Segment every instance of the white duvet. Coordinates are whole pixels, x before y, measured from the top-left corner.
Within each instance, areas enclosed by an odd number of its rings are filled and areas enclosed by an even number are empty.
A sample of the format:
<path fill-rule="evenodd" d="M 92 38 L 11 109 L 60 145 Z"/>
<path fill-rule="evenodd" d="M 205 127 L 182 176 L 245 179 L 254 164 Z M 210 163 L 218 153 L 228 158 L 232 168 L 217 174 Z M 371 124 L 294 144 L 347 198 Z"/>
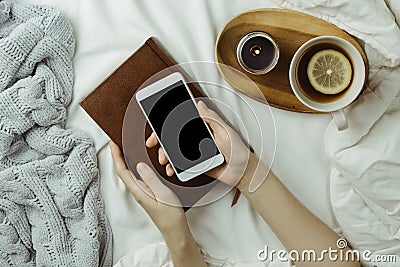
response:
<path fill-rule="evenodd" d="M 18 0 L 21 2 L 47 4 L 60 9 L 72 21 L 77 41 L 74 63 L 75 73 L 75 84 L 73 100 L 68 110 L 68 127 L 79 128 L 89 133 L 95 140 L 101 174 L 101 187 L 107 214 L 112 227 L 114 240 L 114 261 L 124 266 L 167 266 L 169 258 L 160 234 L 147 216 L 129 194 L 114 172 L 109 149 L 107 143 L 109 139 L 79 106 L 79 102 L 87 95 L 150 36 L 156 36 L 178 62 L 214 61 L 214 43 L 219 31 L 232 16 L 247 10 L 260 7 L 277 7 L 299 10 L 333 23 L 357 37 L 365 47 L 370 63 L 369 89 L 348 110 L 350 129 L 340 134 L 332 124 L 330 115 L 314 115 L 293 113 L 272 108 L 276 129 L 276 151 L 273 169 L 293 194 L 308 208 L 338 233 L 343 233 L 353 247 L 362 250 L 372 250 L 379 254 L 400 254 L 400 102 L 399 98 L 400 80 L 400 32 L 396 21 L 400 22 L 400 5 L 398 0 L 362 0 L 358 1 L 326 0 L 299 1 L 269 0 L 242 1 L 238 0 L 167 0 Z M 266 245 L 271 249 L 283 249 L 282 245 L 271 230 L 251 208 L 243 196 L 234 208 L 230 208 L 233 192 L 208 206 L 191 209 L 187 214 L 191 230 L 200 247 L 214 258 L 218 257 L 217 265 L 222 266 L 222 262 L 228 262 L 226 266 L 239 262 L 254 266 L 261 264 L 257 259 L 257 252 Z M 248 100 L 257 116 L 262 117 L 266 107 L 252 100 Z M 266 141 L 264 147 L 258 147 L 258 151 L 263 150 L 263 160 L 268 160 L 274 155 Z M 250 115 L 245 110 L 232 103 L 244 119 Z M 288 267 L 289 263 L 267 262 L 263 265 Z M 266 136 L 272 132 L 266 123 L 260 126 Z M 400 259 L 397 264 L 373 263 L 378 266 L 398 266 Z M 212 97 L 225 97 L 209 92 Z"/>

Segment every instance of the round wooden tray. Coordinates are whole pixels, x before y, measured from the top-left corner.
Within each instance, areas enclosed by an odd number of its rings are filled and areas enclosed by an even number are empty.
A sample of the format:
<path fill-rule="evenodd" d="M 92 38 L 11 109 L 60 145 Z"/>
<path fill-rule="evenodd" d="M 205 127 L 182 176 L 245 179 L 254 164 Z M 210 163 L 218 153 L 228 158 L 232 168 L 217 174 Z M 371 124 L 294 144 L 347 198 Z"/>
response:
<path fill-rule="evenodd" d="M 225 64 L 242 72 L 257 84 L 262 93 L 254 91 L 254 86 L 246 86 L 245 79 L 236 73 L 225 68 L 220 68 L 221 73 L 229 84 L 239 91 L 252 98 L 258 101 L 265 102 L 265 98 L 269 105 L 282 109 L 298 112 L 313 113 L 319 113 L 310 109 L 297 100 L 291 89 L 288 76 L 290 63 L 293 56 L 299 47 L 307 41 L 315 37 L 325 35 L 331 35 L 340 37 L 349 41 L 358 49 L 364 59 L 366 71 L 366 77 L 368 77 L 368 62 L 365 53 L 357 41 L 344 31 L 334 25 L 306 14 L 293 11 L 278 9 L 257 9 L 240 14 L 229 21 L 222 30 L 217 38 L 215 54 L 217 63 Z M 236 58 L 236 46 L 241 37 L 252 31 L 264 31 L 272 35 L 279 45 L 280 51 L 280 56 L 277 66 L 270 72 L 263 75 L 255 75 L 245 72 L 240 66 Z"/>

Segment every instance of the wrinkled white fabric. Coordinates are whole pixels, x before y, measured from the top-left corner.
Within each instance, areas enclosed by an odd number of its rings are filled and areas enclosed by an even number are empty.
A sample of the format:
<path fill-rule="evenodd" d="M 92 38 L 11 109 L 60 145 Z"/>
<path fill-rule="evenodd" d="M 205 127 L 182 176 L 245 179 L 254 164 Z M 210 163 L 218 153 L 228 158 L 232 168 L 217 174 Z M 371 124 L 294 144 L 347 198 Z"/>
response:
<path fill-rule="evenodd" d="M 310 1 L 256 0 L 248 1 L 232 0 L 228 3 L 223 0 L 170 0 L 166 1 L 158 0 L 84 0 L 18 0 L 22 2 L 47 4 L 62 10 L 72 22 L 77 43 L 74 61 L 75 77 L 74 94 L 68 112 L 67 125 L 87 131 L 94 139 L 98 154 L 102 193 L 105 203 L 105 208 L 114 234 L 114 260 L 118 259 L 148 245 L 162 241 L 162 237 L 145 213 L 131 197 L 113 170 L 112 161 L 107 144 L 108 138 L 77 104 L 87 95 L 150 36 L 156 36 L 179 63 L 202 60 L 213 61 L 215 42 L 218 33 L 231 17 L 247 10 L 263 7 L 282 7 L 300 10 L 334 23 L 365 41 L 371 67 L 370 87 L 374 88 L 375 74 L 382 65 L 393 66 L 397 64 L 399 46 L 393 38 L 396 27 L 393 22 L 396 17 L 398 22 L 399 0 L 374 1 L 314 0 Z M 340 228 L 333 212 L 330 180 L 331 158 L 326 155 L 324 136 L 331 119 L 330 115 L 299 114 L 272 108 L 276 127 L 276 151 L 273 170 L 293 194 L 309 209 L 332 228 Z M 284 247 L 242 196 L 235 208 L 230 208 L 233 193 L 209 205 L 193 209 L 186 213 L 196 242 L 206 250 L 230 259 L 240 259 L 252 262 L 257 260 L 257 252 L 266 245 L 276 250 Z M 262 118 L 265 113 L 265 105 L 249 100 L 256 115 Z M 244 120 L 251 121 L 252 117 L 237 103 L 232 103 L 232 107 L 237 110 Z M 380 116 L 375 109 L 370 109 L 357 119 L 374 115 L 377 120 Z M 265 125 L 260 125 L 267 140 L 271 130 Z M 376 74 L 376 81 L 385 81 L 386 73 Z M 227 97 L 218 92 L 210 91 L 211 96 L 223 98 Z M 350 205 L 351 201 L 344 205 L 351 210 L 358 210 L 358 206 Z M 353 213 L 346 212 L 349 223 L 355 219 Z M 267 146 L 258 148 L 266 151 L 265 157 L 271 156 Z M 369 133 L 368 124 L 364 124 L 364 132 Z M 337 218 L 339 208 L 334 207 Z M 361 207 L 368 207 L 361 201 Z M 283 263 L 276 266 L 289 266 Z M 376 140 L 383 139 L 377 135 Z M 350 188 L 345 186 L 343 192 Z M 391 4 L 387 8 L 384 3 Z M 382 114 L 386 108 L 381 108 Z"/>
<path fill-rule="evenodd" d="M 398 1 L 388 1 L 389 7 L 384 1 L 366 0 L 358 1 L 336 0 L 313 0 L 309 1 L 305 0 L 271 0 L 283 8 L 301 11 L 330 22 L 345 30 L 368 44 L 382 56 L 376 58 L 371 62 L 372 66 L 398 66 L 400 62 L 400 41 L 396 36 L 398 33 L 398 25 L 395 19 L 395 14 L 398 16 L 400 12 Z"/>
<path fill-rule="evenodd" d="M 345 236 L 353 248 L 363 251 L 369 250 L 373 252 L 370 258 L 374 259 L 378 255 L 393 255 L 398 256 L 396 262 L 376 263 L 380 266 L 398 266 L 400 259 L 400 122 L 400 32 L 399 27 L 400 5 L 398 1 L 327 1 L 316 0 L 312 1 L 289 1 L 274 1 L 285 7 L 305 11 L 310 14 L 327 20 L 345 29 L 364 41 L 370 64 L 370 75 L 368 81 L 369 87 L 359 99 L 347 109 L 347 114 L 349 121 L 349 129 L 340 133 L 332 122 L 327 129 L 325 139 L 327 153 L 332 162 L 330 189 L 333 210 Z M 365 265 L 372 264 L 366 259 L 361 260 Z"/>
<path fill-rule="evenodd" d="M 122 258 L 114 267 L 173 267 L 174 265 L 169 254 L 167 245 L 163 242 L 159 242 L 161 243 L 152 244 L 145 247 L 137 250 L 130 254 Z M 234 260 L 211 254 L 201 249 L 200 251 L 209 267 L 256 267 L 275 266 L 273 265 L 267 265 L 263 263 L 259 262 L 243 262 L 239 260 Z"/>
<path fill-rule="evenodd" d="M 119 260 L 117 264 L 114 265 L 114 267 L 172 267 L 174 266 L 171 260 L 170 254 L 169 253 L 168 248 L 164 242 L 159 242 L 161 243 L 151 244 L 137 250 Z"/>

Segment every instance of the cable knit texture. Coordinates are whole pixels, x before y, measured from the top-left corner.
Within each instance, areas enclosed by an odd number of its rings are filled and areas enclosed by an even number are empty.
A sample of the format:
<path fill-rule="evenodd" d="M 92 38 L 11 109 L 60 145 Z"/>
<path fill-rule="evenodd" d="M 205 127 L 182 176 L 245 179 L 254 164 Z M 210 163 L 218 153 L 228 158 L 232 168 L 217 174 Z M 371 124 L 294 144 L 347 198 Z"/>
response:
<path fill-rule="evenodd" d="M 74 51 L 74 40 L 71 26 L 66 18 L 60 13 L 48 7 L 22 5 L 9 1 L 0 1 L 0 266 L 66 266 L 71 267 L 112 266 L 111 245 L 111 231 L 104 214 L 104 210 L 99 191 L 99 175 L 94 147 L 91 138 L 78 131 L 64 128 L 66 116 L 66 106 L 71 100 L 73 81 L 72 58 Z"/>

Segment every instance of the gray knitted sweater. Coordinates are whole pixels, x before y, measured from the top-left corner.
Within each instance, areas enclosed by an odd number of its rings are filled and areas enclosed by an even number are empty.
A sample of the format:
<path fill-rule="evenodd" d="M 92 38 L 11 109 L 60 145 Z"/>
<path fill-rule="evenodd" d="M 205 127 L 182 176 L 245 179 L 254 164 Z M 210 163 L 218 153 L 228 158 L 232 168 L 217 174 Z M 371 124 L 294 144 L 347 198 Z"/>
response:
<path fill-rule="evenodd" d="M 63 15 L 49 7 L 28 6 L 0 0 L 0 266 L 64 266 L 73 267 L 112 266 L 111 243 L 111 231 L 104 214 L 104 210 L 99 192 L 99 175 L 93 143 L 89 137 L 79 131 L 63 128 L 66 117 L 66 106 L 71 98 L 73 82 L 72 58 L 74 51 L 74 40 L 71 26 Z"/>

